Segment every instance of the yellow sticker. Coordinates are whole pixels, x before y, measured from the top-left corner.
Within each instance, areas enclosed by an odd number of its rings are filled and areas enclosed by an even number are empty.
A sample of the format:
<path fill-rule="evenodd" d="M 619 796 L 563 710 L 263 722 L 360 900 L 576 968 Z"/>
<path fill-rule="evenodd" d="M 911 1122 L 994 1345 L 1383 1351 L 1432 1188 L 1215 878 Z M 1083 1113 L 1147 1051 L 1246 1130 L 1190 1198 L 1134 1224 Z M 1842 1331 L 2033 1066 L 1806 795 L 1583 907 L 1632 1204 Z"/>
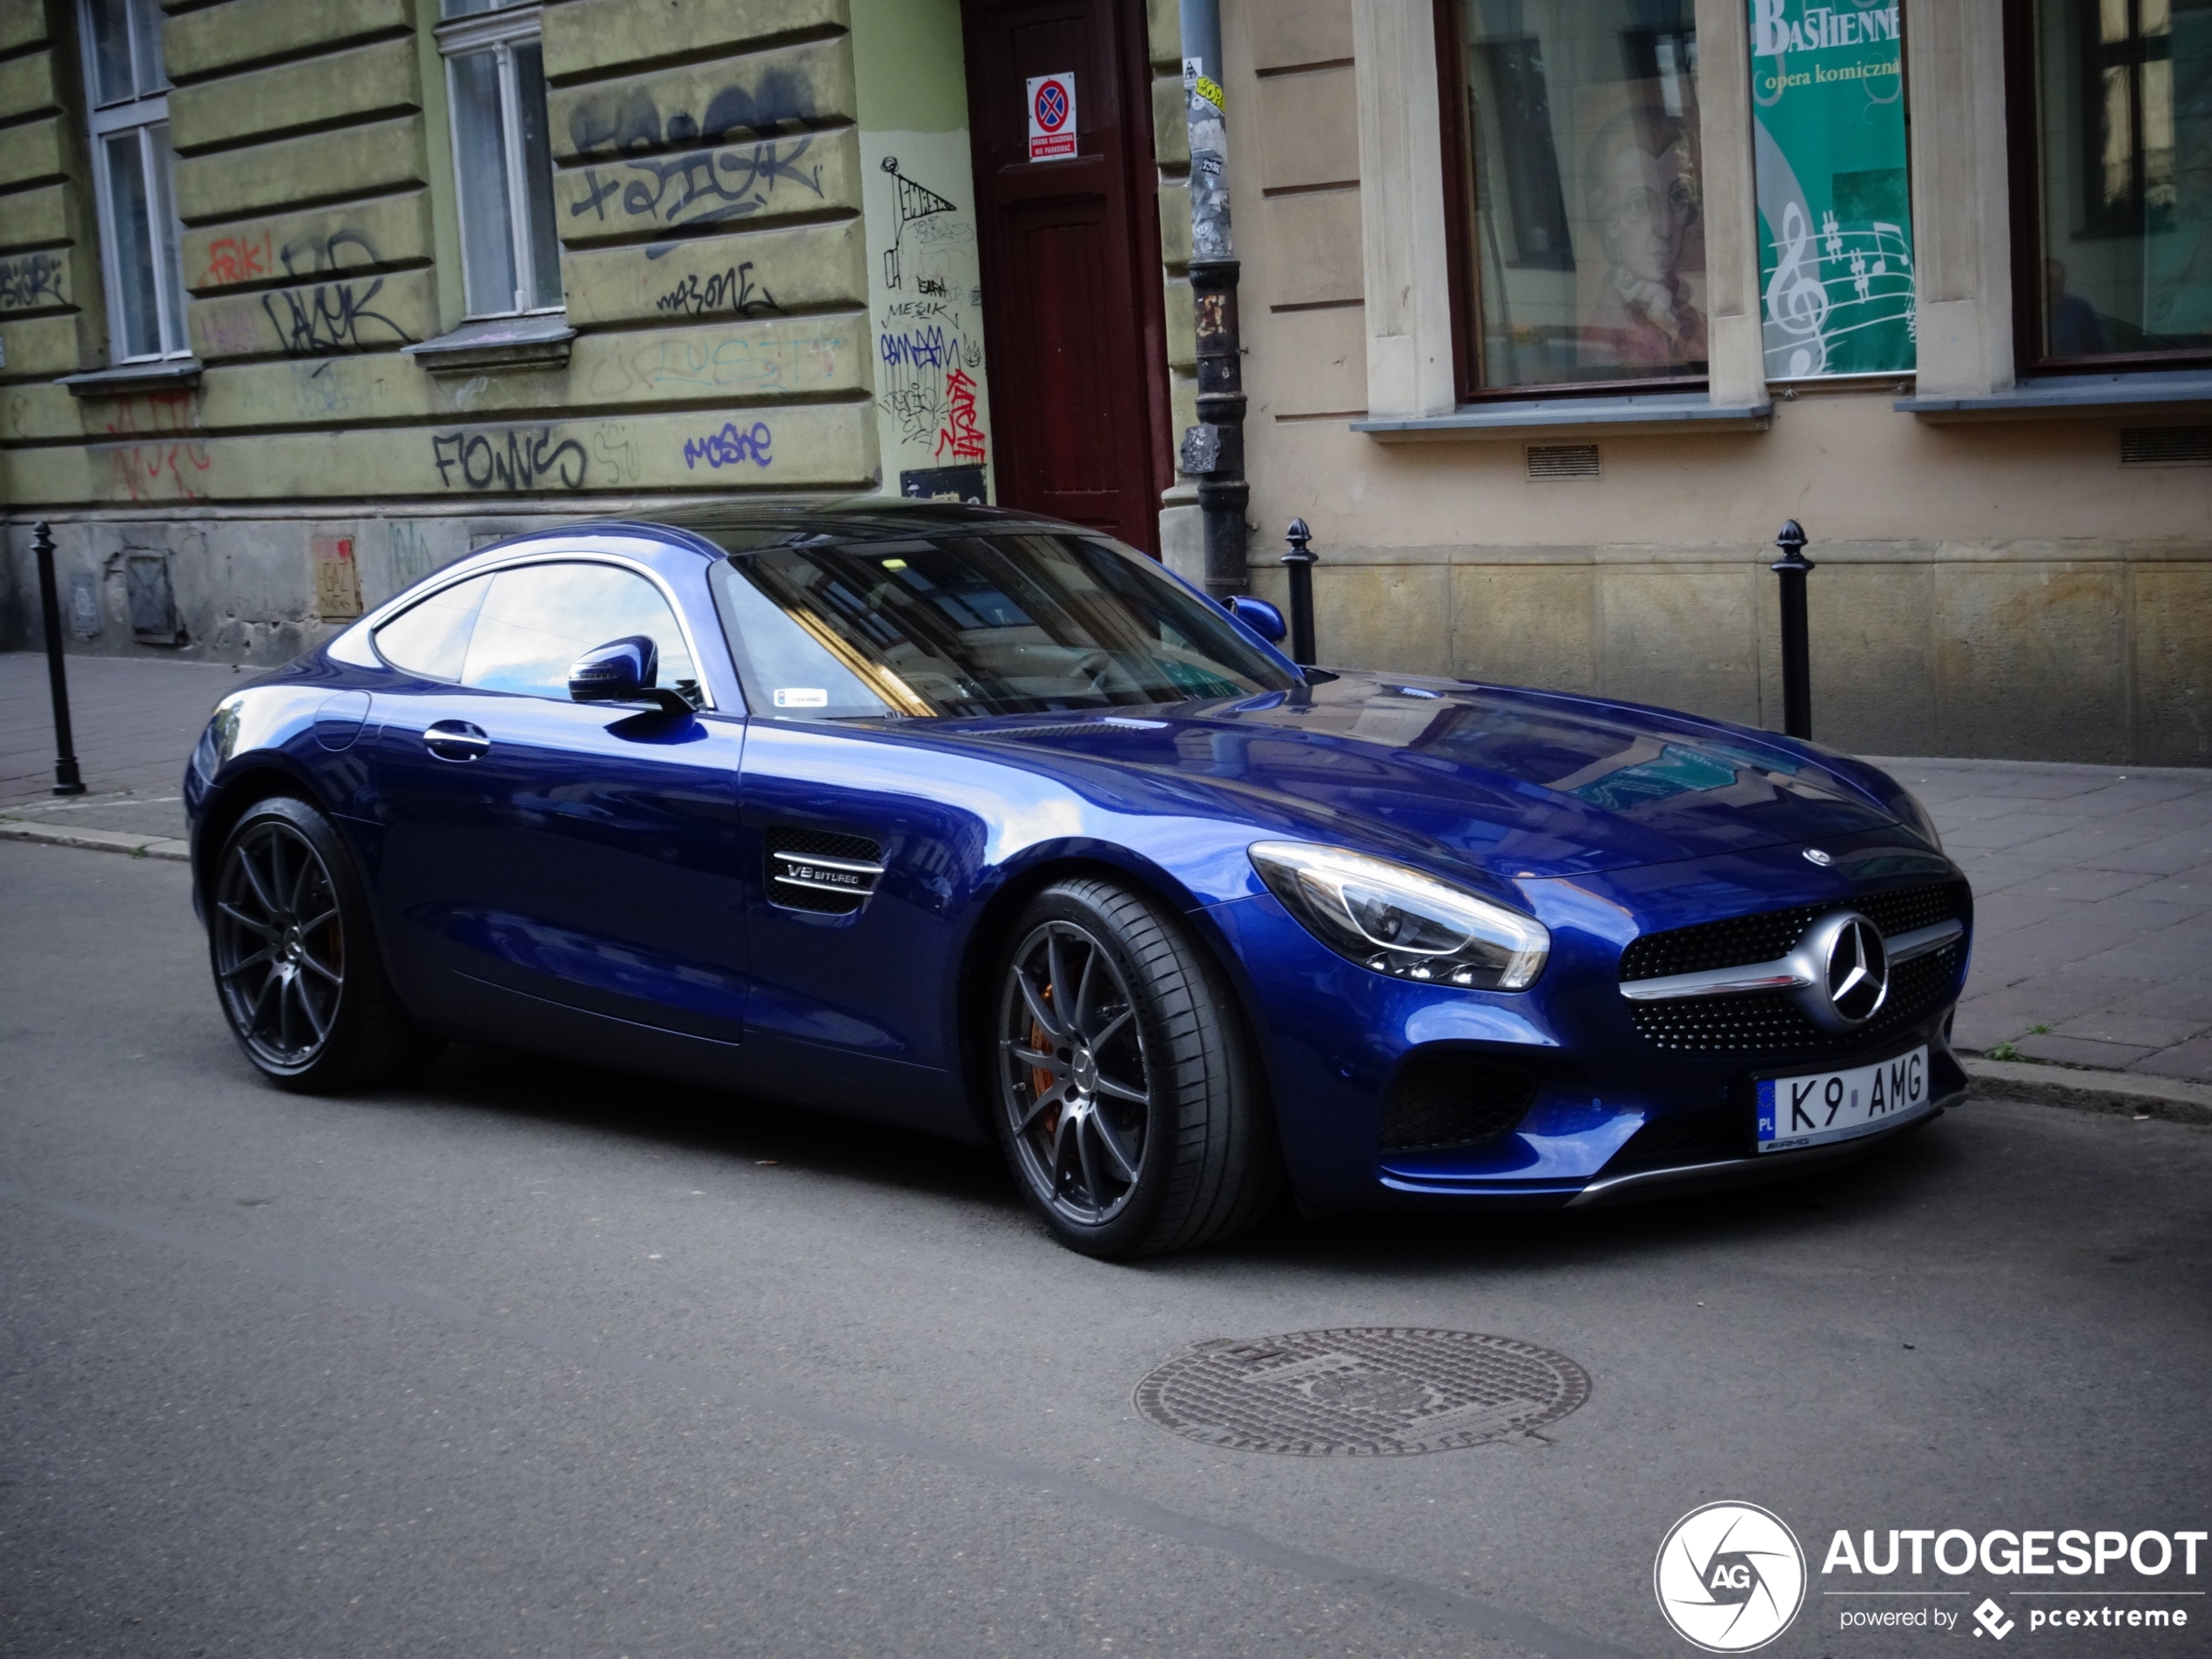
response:
<path fill-rule="evenodd" d="M 1194 89 L 1199 96 L 1225 112 L 1224 94 L 1220 85 L 1210 78 L 1201 75 L 1195 79 Z"/>

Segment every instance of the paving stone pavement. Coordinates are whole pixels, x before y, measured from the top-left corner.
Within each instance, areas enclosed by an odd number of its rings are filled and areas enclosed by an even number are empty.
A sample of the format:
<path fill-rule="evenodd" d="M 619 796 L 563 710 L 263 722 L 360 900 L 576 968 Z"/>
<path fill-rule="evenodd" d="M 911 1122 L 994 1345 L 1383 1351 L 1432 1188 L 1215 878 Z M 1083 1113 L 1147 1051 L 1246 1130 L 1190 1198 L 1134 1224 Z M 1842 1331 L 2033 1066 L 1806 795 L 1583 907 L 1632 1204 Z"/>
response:
<path fill-rule="evenodd" d="M 2007 1042 L 2027 1059 L 2212 1082 L 2212 771 L 1954 759 L 1879 759 L 1925 803 L 1975 891 L 1974 966 L 1953 1032 L 1960 1046 L 1986 1052 Z"/>
<path fill-rule="evenodd" d="M 1882 759 L 1925 802 L 1975 889 L 1978 921 L 1974 967 L 1955 1027 L 1960 1046 L 1985 1052 L 2007 1042 L 2027 1059 L 2212 1082 L 2212 771 L 2127 768 L 1990 760 Z M 78 754 L 89 794 L 67 802 L 51 797 L 53 753 L 44 658 L 34 653 L 0 653 L 0 818 L 174 837 L 185 833 L 179 791 L 181 769 L 211 706 L 245 675 L 227 665 L 74 656 L 68 664 Z"/>

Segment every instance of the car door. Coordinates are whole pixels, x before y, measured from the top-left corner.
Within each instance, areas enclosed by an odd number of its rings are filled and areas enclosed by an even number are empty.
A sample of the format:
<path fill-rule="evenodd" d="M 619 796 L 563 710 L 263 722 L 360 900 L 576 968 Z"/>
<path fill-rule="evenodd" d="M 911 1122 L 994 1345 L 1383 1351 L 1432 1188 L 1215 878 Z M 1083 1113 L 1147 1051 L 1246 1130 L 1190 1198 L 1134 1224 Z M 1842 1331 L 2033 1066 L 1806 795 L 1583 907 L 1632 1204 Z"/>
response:
<path fill-rule="evenodd" d="M 509 1039 L 575 1052 L 577 1030 L 602 1029 L 609 1061 L 633 1062 L 638 1030 L 732 1044 L 741 1033 L 747 980 L 746 873 L 738 856 L 738 785 L 746 726 L 741 712 L 702 708 L 690 714 L 569 700 L 568 664 L 591 647 L 631 634 L 652 637 L 659 651 L 659 684 L 699 697 L 694 645 L 667 592 L 643 567 L 602 558 L 556 556 L 507 566 L 443 590 L 378 630 L 379 651 L 414 679 L 387 711 L 376 751 L 378 786 L 386 822 L 378 885 L 409 981 Z M 584 1025 L 558 1020 L 561 1007 L 601 1017 Z"/>

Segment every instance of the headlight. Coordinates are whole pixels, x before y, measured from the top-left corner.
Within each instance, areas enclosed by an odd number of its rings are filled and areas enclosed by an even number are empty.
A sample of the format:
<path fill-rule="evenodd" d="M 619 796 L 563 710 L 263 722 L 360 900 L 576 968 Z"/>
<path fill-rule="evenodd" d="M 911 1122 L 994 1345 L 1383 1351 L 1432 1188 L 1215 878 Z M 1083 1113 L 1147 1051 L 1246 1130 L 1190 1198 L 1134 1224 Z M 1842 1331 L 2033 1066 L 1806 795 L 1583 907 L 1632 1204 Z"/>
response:
<path fill-rule="evenodd" d="M 1899 786 L 1894 805 L 1902 822 L 1922 835 L 1938 852 L 1943 851 L 1943 842 L 1934 821 L 1925 807 L 1910 791 Z"/>
<path fill-rule="evenodd" d="M 1404 867 L 1340 849 L 1295 842 L 1254 843 L 1247 851 L 1258 874 L 1285 907 L 1324 944 L 1362 965 L 1399 978 L 1494 990 L 1517 991 L 1534 982 L 1548 955 L 1549 933 L 1539 921 Z"/>

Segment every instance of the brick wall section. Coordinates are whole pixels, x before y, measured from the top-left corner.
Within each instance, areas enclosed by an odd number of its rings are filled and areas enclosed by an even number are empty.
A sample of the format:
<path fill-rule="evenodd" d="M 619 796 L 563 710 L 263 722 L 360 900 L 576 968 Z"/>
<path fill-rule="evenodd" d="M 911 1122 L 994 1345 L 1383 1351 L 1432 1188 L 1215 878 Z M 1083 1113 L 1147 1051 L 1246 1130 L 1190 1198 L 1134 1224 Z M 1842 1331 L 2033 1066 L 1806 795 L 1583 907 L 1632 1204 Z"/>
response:
<path fill-rule="evenodd" d="M 432 169 L 447 167 L 442 134 L 427 130 L 419 30 L 435 18 L 433 0 L 169 0 L 165 35 L 190 342 L 205 368 L 198 386 L 158 394 L 73 399 L 52 377 L 105 365 L 105 321 L 83 165 L 82 95 L 54 81 L 75 31 L 67 0 L 17 0 L 0 10 L 0 268 L 27 255 L 24 281 L 0 287 L 0 496 L 19 509 L 182 504 L 191 512 L 258 501 L 449 502 L 456 511 L 536 510 L 673 491 L 869 487 L 876 470 L 854 91 L 846 0 L 552 0 L 542 15 L 568 323 L 577 330 L 567 361 L 435 375 L 400 348 L 441 334 L 462 320 L 442 312 L 439 261 L 460 259 L 435 232 Z"/>

